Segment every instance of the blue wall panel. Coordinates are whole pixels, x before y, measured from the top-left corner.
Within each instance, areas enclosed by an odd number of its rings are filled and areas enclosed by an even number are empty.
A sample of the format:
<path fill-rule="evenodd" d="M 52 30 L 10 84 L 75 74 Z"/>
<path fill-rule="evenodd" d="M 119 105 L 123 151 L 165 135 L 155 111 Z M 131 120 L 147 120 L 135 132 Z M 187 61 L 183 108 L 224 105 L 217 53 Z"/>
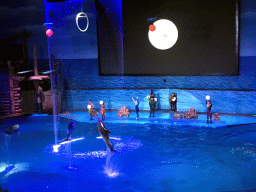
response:
<path fill-rule="evenodd" d="M 178 111 L 186 111 L 193 106 L 198 112 L 205 112 L 205 96 L 210 95 L 213 102 L 213 111 L 223 113 L 237 113 L 256 114 L 256 100 L 255 93 L 256 89 L 255 78 L 255 70 L 249 70 L 254 67 L 256 62 L 256 57 L 241 57 L 241 68 L 239 76 L 219 76 L 191 77 L 154 77 L 108 76 L 98 76 L 98 65 L 97 60 L 63 60 L 64 78 L 66 82 L 66 100 L 67 110 L 87 110 L 87 105 L 90 99 L 94 101 L 95 107 L 99 108 L 99 101 L 104 100 L 107 109 L 120 109 L 123 105 L 127 106 L 129 110 L 134 110 L 134 105 L 131 97 L 140 97 L 140 110 L 149 110 L 148 102 L 146 97 L 150 92 L 152 88 L 158 100 L 157 109 L 169 109 L 169 95 L 173 92 L 177 92 L 178 96 Z M 164 78 L 168 82 L 163 82 Z"/>
<path fill-rule="evenodd" d="M 131 76 L 99 76 L 98 67 L 98 59 L 82 60 L 64 60 L 62 61 L 64 72 L 64 76 L 66 80 L 66 88 L 69 89 L 102 88 L 167 88 L 200 89 L 219 89 L 223 90 L 232 89 L 236 89 L 240 90 L 243 89 L 256 90 L 256 86 L 255 82 L 256 78 L 256 57 L 240 57 L 240 76 L 179 76 L 175 77 L 167 76 L 147 76 L 143 77 Z M 163 80 L 166 79 L 166 82 Z"/>
<path fill-rule="evenodd" d="M 168 101 L 169 96 L 172 92 L 176 92 L 178 97 L 178 101 L 177 105 L 178 111 L 186 111 L 191 107 L 195 108 L 199 112 L 205 112 L 206 110 L 205 99 L 206 95 L 210 95 L 213 103 L 213 108 L 211 109 L 215 112 L 224 113 L 251 114 L 256 114 L 256 106 L 255 97 L 256 91 L 219 91 L 197 90 L 189 90 L 167 89 L 153 89 L 154 93 L 158 100 L 157 105 L 157 110 L 166 110 L 170 109 L 169 100 Z M 107 109 L 119 109 L 123 106 L 125 106 L 130 110 L 134 110 L 134 104 L 131 97 L 139 97 L 140 105 L 140 110 L 149 110 L 148 101 L 146 97 L 151 91 L 148 89 L 139 90 L 135 89 L 111 89 L 109 90 L 105 89 L 101 90 L 67 90 L 67 110 L 87 110 L 87 106 L 91 98 L 94 104 L 96 109 L 100 109 L 99 101 L 104 100 Z"/>

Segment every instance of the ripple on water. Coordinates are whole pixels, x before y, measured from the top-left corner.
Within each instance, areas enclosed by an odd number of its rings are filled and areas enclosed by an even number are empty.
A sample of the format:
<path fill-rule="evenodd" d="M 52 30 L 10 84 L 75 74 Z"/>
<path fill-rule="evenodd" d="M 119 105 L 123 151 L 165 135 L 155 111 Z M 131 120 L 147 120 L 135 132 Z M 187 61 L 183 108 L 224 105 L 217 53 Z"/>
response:
<path fill-rule="evenodd" d="M 79 141 L 75 142 L 59 146 L 58 151 L 54 151 L 54 146 L 56 145 L 49 145 L 44 149 L 45 153 L 51 154 L 59 156 L 72 156 L 75 158 L 102 158 L 106 157 L 108 151 L 104 150 L 82 151 L 74 151 L 77 149 L 71 149 L 72 144 L 73 145 L 77 145 L 77 144 L 81 145 L 81 142 L 85 142 L 83 141 Z M 141 141 L 132 137 L 110 137 L 113 139 L 110 139 L 113 146 L 117 154 L 121 154 L 130 152 L 137 149 L 143 145 Z M 90 140 L 86 139 L 86 143 L 85 147 L 89 142 L 90 144 Z M 97 139 L 102 139 L 101 137 L 97 137 Z"/>

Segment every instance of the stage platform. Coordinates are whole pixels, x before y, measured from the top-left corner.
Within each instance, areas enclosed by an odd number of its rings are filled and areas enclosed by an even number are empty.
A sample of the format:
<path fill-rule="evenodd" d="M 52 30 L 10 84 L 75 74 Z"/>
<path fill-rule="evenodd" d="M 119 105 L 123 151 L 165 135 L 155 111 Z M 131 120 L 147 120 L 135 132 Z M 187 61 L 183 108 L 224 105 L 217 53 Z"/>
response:
<path fill-rule="evenodd" d="M 222 114 L 219 114 L 220 120 L 215 120 L 211 123 L 206 123 L 207 117 L 206 119 L 206 114 L 199 114 L 197 119 L 173 119 L 174 113 L 158 113 L 160 112 L 155 113 L 155 117 L 149 117 L 149 112 L 139 112 L 140 119 L 136 119 L 136 113 L 131 111 L 129 117 L 118 117 L 116 112 L 107 112 L 106 115 L 105 123 L 120 123 L 143 124 L 166 124 L 180 126 L 187 126 L 192 127 L 190 126 L 200 127 L 219 128 L 226 127 L 243 125 L 250 124 L 256 124 L 256 117 L 249 115 Z M 78 122 L 95 123 L 97 122 L 97 118 L 101 118 L 101 115 L 99 113 L 98 117 L 94 117 L 93 120 L 90 120 L 90 116 L 88 112 L 72 112 L 68 113 L 64 113 L 59 116 L 66 118 L 71 118 Z"/>

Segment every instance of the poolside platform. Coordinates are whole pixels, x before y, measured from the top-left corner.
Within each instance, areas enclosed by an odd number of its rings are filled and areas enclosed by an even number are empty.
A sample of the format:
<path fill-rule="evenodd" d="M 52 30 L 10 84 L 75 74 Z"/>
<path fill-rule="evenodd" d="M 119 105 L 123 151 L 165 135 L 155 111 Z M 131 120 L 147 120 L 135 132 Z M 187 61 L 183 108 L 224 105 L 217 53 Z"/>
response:
<path fill-rule="evenodd" d="M 118 117 L 116 112 L 111 112 L 107 112 L 106 115 L 105 123 L 119 123 L 144 124 L 166 124 L 180 126 L 190 126 L 216 128 L 228 127 L 242 125 L 252 124 L 256 124 L 256 119 L 253 115 L 237 114 L 219 114 L 220 120 L 215 120 L 211 123 L 207 123 L 206 114 L 199 114 L 197 119 L 173 119 L 174 113 L 156 112 L 154 117 L 149 117 L 149 112 L 139 112 L 140 118 L 136 120 L 136 113 L 131 111 L 129 117 Z M 59 116 L 66 118 L 71 118 L 76 121 L 80 122 L 93 123 L 98 119 L 96 118 L 101 118 L 100 114 L 96 117 L 92 118 L 95 120 L 90 120 L 90 115 L 86 112 L 72 112 L 68 113 L 64 113 Z"/>

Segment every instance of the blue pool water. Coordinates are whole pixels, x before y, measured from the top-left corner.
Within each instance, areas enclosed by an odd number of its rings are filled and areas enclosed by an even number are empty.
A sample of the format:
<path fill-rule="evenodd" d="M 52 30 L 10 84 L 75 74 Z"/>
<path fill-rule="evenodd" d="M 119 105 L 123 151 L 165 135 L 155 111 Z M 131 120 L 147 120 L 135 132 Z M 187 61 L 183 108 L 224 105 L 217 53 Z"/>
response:
<path fill-rule="evenodd" d="M 80 140 L 61 145 L 57 153 L 53 151 L 54 137 L 52 116 L 29 116 L 2 120 L 0 122 L 0 130 L 6 129 L 9 125 L 20 124 L 20 134 L 14 134 L 11 138 L 0 133 L 0 185 L 4 188 L 13 191 L 110 191 L 118 192 L 123 191 L 139 192 L 144 191 L 173 191 L 177 192 L 192 191 L 200 192 L 215 191 L 232 191 L 256 189 L 256 151 L 255 144 L 256 134 L 255 125 L 243 125 L 226 128 L 205 128 L 193 126 L 179 126 L 157 123 L 127 123 L 128 120 L 122 121 L 106 121 L 106 126 L 111 132 L 111 141 L 117 152 L 110 152 L 96 130 L 96 119 L 91 122 L 76 122 L 76 127 L 71 138 L 83 138 Z M 58 142 L 65 138 L 68 120 L 64 118 L 59 118 Z"/>

